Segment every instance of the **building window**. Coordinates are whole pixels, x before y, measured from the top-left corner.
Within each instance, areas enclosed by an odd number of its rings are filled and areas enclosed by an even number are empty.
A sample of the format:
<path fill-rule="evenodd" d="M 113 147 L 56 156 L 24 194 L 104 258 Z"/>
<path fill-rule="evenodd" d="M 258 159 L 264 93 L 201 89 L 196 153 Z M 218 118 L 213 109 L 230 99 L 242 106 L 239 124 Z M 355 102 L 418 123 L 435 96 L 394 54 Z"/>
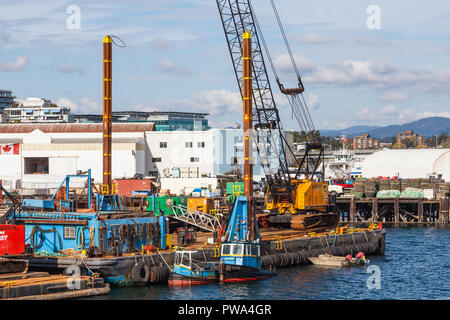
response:
<path fill-rule="evenodd" d="M 167 148 L 167 142 L 160 142 L 160 148 Z"/>
<path fill-rule="evenodd" d="M 199 158 L 197 157 L 191 157 L 190 160 L 190 162 L 199 162 Z"/>
<path fill-rule="evenodd" d="M 153 163 L 157 162 L 161 162 L 161 158 L 152 158 L 152 162 L 155 162 Z"/>
<path fill-rule="evenodd" d="M 75 239 L 75 227 L 65 226 L 64 229 L 64 239 Z"/>
<path fill-rule="evenodd" d="M 198 142 L 197 145 L 198 148 L 205 148 L 205 142 Z"/>
<path fill-rule="evenodd" d="M 185 147 L 188 148 L 192 148 L 193 146 L 193 142 L 185 142 Z"/>
<path fill-rule="evenodd" d="M 29 158 L 24 158 L 24 173 L 27 174 L 48 174 L 49 172 L 49 158 L 31 157 Z"/>

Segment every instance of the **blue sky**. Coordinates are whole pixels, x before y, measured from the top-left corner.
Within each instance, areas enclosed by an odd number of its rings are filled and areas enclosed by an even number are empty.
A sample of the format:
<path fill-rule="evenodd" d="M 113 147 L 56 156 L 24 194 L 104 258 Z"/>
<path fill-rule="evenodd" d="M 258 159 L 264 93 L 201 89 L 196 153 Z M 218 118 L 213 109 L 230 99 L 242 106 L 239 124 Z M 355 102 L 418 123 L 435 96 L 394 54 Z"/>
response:
<path fill-rule="evenodd" d="M 82 0 L 66 1 L 0 0 L 0 88 L 12 90 L 19 99 L 30 97 L 44 97 L 71 108 L 74 113 L 101 113 L 101 75 L 102 39 L 107 34 L 117 35 L 126 42 L 127 48 L 113 47 L 113 110 L 158 110 L 208 112 L 213 126 L 222 127 L 241 122 L 241 103 L 215 0 L 86 1 Z M 446 1 L 386 0 L 296 1 L 278 0 L 277 5 L 306 88 L 305 94 L 316 129 L 334 129 L 357 125 L 383 125 L 404 123 L 429 116 L 450 116 L 449 98 L 450 68 L 450 4 Z M 295 77 L 288 63 L 286 53 L 268 0 L 252 0 L 282 82 L 287 86 L 295 84 Z M 289 107 L 272 82 L 285 129 L 296 129 Z M 381 29 L 368 29 L 367 22 L 369 15 L 366 10 L 371 4 L 380 7 Z M 80 7 L 80 30 L 72 30 L 67 27 L 67 19 L 72 15 L 66 11 L 71 4 Z"/>

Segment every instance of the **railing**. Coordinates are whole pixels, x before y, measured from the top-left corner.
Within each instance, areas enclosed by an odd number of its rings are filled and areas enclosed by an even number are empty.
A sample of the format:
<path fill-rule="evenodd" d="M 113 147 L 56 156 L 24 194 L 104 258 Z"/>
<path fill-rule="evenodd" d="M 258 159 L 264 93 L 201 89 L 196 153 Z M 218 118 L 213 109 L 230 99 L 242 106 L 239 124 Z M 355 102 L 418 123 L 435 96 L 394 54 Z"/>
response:
<path fill-rule="evenodd" d="M 216 216 L 204 213 L 187 207 L 179 204 L 179 205 L 171 207 L 172 214 L 170 217 L 180 221 L 185 222 L 192 225 L 207 231 L 214 232 L 218 230 L 221 226 L 220 220 L 218 215 Z"/>

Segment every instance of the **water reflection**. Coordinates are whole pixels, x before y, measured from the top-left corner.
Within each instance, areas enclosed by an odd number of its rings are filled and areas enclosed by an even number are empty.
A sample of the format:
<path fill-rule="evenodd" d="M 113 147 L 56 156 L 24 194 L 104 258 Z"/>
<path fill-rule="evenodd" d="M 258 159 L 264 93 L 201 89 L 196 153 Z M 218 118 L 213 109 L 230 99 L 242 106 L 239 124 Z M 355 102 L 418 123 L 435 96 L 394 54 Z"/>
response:
<path fill-rule="evenodd" d="M 209 300 L 220 299 L 229 300 L 234 299 L 238 300 L 253 299 L 261 300 L 268 299 L 282 300 L 307 299 L 448 299 L 450 295 L 450 283 L 446 275 L 450 264 L 450 251 L 448 247 L 450 240 L 450 230 L 438 228 L 401 228 L 397 229 L 388 229 L 386 240 L 386 256 L 370 256 L 370 265 L 377 265 L 381 273 L 381 289 L 369 289 L 367 285 L 368 278 L 373 274 L 367 272 L 367 267 L 335 268 L 325 268 L 311 265 L 279 269 L 278 274 L 274 277 L 255 282 L 230 284 L 213 284 L 180 288 L 163 285 L 133 288 L 113 289 L 110 296 L 94 298 L 98 299 L 145 299 L 149 300 L 170 299 L 182 299 Z"/>

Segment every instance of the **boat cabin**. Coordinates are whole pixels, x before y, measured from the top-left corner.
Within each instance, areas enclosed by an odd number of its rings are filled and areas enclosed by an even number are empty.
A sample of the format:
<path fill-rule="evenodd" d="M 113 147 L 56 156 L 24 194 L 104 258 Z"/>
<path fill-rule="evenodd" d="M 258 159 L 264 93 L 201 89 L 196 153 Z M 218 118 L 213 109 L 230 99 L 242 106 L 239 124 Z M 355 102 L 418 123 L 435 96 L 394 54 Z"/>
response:
<path fill-rule="evenodd" d="M 260 268 L 260 244 L 251 242 L 239 242 L 235 243 L 223 243 L 221 249 L 221 256 L 220 261 L 226 264 L 233 265 L 246 266 L 256 268 Z"/>
<path fill-rule="evenodd" d="M 192 255 L 198 251 L 186 251 L 176 251 L 175 255 L 173 272 L 183 276 L 192 277 L 206 277 L 215 275 L 215 264 L 212 262 L 201 261 L 193 259 Z"/>

